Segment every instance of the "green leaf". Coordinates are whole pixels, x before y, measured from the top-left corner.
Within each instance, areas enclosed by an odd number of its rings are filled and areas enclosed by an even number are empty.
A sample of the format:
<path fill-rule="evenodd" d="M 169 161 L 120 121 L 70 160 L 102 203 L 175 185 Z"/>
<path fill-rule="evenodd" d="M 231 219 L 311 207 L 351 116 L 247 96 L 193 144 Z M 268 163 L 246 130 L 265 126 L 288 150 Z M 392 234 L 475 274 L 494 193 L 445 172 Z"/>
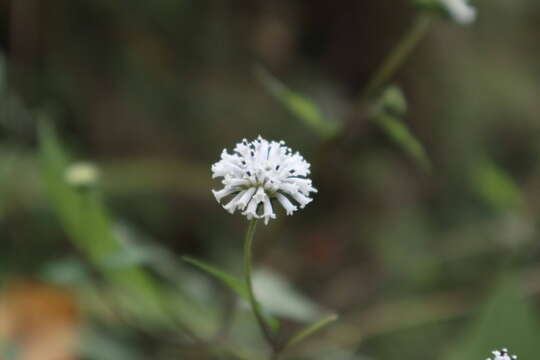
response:
<path fill-rule="evenodd" d="M 310 99 L 305 96 L 293 91 L 288 88 L 263 67 L 257 67 L 255 71 L 257 77 L 262 84 L 271 95 L 285 106 L 292 114 L 324 139 L 331 138 L 337 134 L 340 129 L 340 124 L 325 117 L 317 105 Z"/>
<path fill-rule="evenodd" d="M 431 171 L 431 162 L 422 144 L 411 132 L 402 119 L 406 112 L 407 108 L 406 100 L 400 89 L 394 86 L 391 86 L 384 91 L 379 101 L 379 104 L 375 106 L 376 111 L 373 120 L 386 134 L 390 139 L 415 161 L 420 167 L 426 171 Z"/>
<path fill-rule="evenodd" d="M 66 230 L 73 238 L 78 238 L 76 235 L 77 231 L 78 215 L 74 210 L 78 207 L 76 192 L 66 184 L 63 177 L 64 171 L 68 164 L 68 158 L 60 147 L 59 142 L 53 129 L 49 123 L 42 121 L 39 125 L 40 158 L 42 167 L 42 174 L 48 196 L 51 202 Z"/>
<path fill-rule="evenodd" d="M 324 312 L 319 305 L 299 292 L 289 281 L 279 274 L 266 268 L 261 268 L 253 273 L 253 284 L 255 294 L 259 303 L 269 314 L 302 322 L 309 323 L 314 321 L 320 318 Z"/>
<path fill-rule="evenodd" d="M 111 222 L 98 193 L 91 189 L 79 189 L 68 184 L 65 178 L 65 172 L 70 162 L 60 143 L 52 126 L 46 122 L 41 122 L 39 130 L 40 146 L 40 154 L 43 178 L 49 198 L 71 240 L 99 266 L 105 257 L 120 250 L 121 246 L 113 231 Z"/>
<path fill-rule="evenodd" d="M 132 345 L 134 344 L 128 344 L 121 340 L 113 338 L 108 334 L 103 334 L 103 330 L 87 327 L 82 329 L 81 341 L 79 345 L 79 351 L 85 358 L 105 360 L 137 360 L 142 358 L 139 354 L 140 350 Z"/>
<path fill-rule="evenodd" d="M 228 287 L 245 300 L 249 302 L 249 295 L 248 290 L 243 280 L 220 269 L 214 266 L 199 260 L 186 256 L 181 258 L 188 263 L 196 267 L 224 283 Z M 257 304 L 261 310 L 264 320 L 273 332 L 277 332 L 280 326 L 279 320 L 271 315 L 276 315 L 272 310 L 266 308 L 260 298 L 257 298 Z M 254 278 L 253 280 L 256 286 L 256 279 Z"/>
<path fill-rule="evenodd" d="M 142 269 L 136 266 L 127 267 L 116 269 L 106 266 L 106 260 L 112 255 L 121 251 L 122 245 L 113 230 L 112 222 L 97 191 L 93 189 L 82 189 L 73 187 L 66 182 L 65 171 L 70 162 L 59 141 L 53 128 L 49 123 L 42 121 L 39 126 L 40 156 L 43 178 L 50 201 L 70 239 L 115 286 L 123 290 L 136 300 L 140 309 L 139 314 L 150 320 L 155 320 L 161 322 L 169 322 L 170 320 L 163 311 L 161 298 L 157 283 Z"/>
<path fill-rule="evenodd" d="M 387 115 L 381 115 L 376 118 L 375 123 L 406 153 L 414 160 L 416 161 L 421 168 L 429 172 L 431 168 L 431 162 L 425 151 L 423 146 L 411 133 L 407 126 L 399 119 L 393 116 Z"/>
<path fill-rule="evenodd" d="M 516 275 L 506 275 L 499 283 L 493 294 L 481 310 L 464 337 L 463 342 L 455 347 L 446 360 L 481 359 L 487 358 L 492 350 L 506 347 L 523 359 L 536 359 L 538 352 L 538 338 L 540 334 L 538 324 L 536 319 L 537 315 L 530 303 L 525 298 L 519 279 Z"/>
<path fill-rule="evenodd" d="M 477 193 L 489 204 L 493 207 L 500 210 L 513 209 L 519 208 L 523 206 L 524 202 L 523 196 L 519 188 L 514 181 L 506 171 L 498 166 L 492 161 L 486 158 L 482 158 L 475 161 L 470 168 L 470 178 L 472 186 Z"/>
<path fill-rule="evenodd" d="M 49 282 L 59 284 L 66 286 L 74 286 L 78 284 L 84 284 L 90 281 L 90 277 L 87 269 L 84 263 L 75 258 L 64 259 L 66 260 L 55 261 L 47 264 L 40 272 L 40 277 Z"/>
<path fill-rule="evenodd" d="M 452 18 L 451 14 L 448 8 L 442 1 L 438 0 L 413 0 L 415 6 L 420 12 L 424 13 L 428 16 L 432 16 L 448 20 L 451 20 Z"/>
<path fill-rule="evenodd" d="M 306 327 L 300 331 L 287 342 L 287 347 L 292 346 L 300 342 L 306 338 L 314 334 L 330 324 L 334 322 L 338 319 L 338 314 L 331 314 Z"/>
<path fill-rule="evenodd" d="M 414 4 L 419 10 L 430 11 L 436 11 L 441 12 L 442 10 L 442 5 L 440 1 L 438 0 L 412 0 Z"/>
<path fill-rule="evenodd" d="M 407 101 L 405 96 L 403 92 L 399 87 L 395 86 L 389 86 L 383 93 L 381 98 L 381 102 L 385 112 L 392 114 L 398 117 L 402 117 L 406 114 L 408 107 Z"/>
<path fill-rule="evenodd" d="M 327 359 L 336 360 L 365 360 L 366 358 L 358 353 L 357 349 L 353 348 L 352 346 L 348 347 L 332 346 L 326 346 L 322 348 L 317 346 L 315 349 L 305 349 L 304 355 L 306 359 L 315 360 L 329 360 Z"/>
<path fill-rule="evenodd" d="M 243 298 L 247 300 L 249 299 L 248 291 L 242 279 L 228 273 L 214 266 L 193 258 L 187 256 L 183 256 L 182 259 L 219 280 L 223 282 L 227 286 Z"/>

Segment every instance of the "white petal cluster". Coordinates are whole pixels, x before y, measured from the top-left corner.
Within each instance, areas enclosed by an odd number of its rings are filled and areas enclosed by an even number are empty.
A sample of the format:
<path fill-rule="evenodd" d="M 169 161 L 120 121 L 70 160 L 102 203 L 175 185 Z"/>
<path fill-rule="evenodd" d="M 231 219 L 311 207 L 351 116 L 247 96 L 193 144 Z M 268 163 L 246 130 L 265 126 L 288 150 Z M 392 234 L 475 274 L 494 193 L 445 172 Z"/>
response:
<path fill-rule="evenodd" d="M 256 140 L 250 142 L 244 139 L 234 147 L 232 154 L 223 149 L 220 161 L 212 165 L 213 178 L 222 178 L 224 188 L 218 191 L 212 190 L 217 201 L 221 202 L 225 197 L 232 196 L 232 199 L 223 207 L 232 214 L 238 210 L 249 219 L 259 219 L 264 218 L 265 224 L 276 217 L 270 200 L 276 199 L 285 210 L 287 215 L 291 215 L 299 208 L 303 208 L 312 200 L 309 194 L 317 192 L 308 176 L 310 172 L 310 164 L 297 152 L 293 153 L 291 149 L 286 146 L 284 142 L 268 141 L 259 136 Z"/>
<path fill-rule="evenodd" d="M 473 6 L 469 4 L 469 0 L 440 0 L 441 4 L 443 5 L 450 15 L 455 22 L 462 24 L 469 24 L 475 21 L 477 15 L 476 10 Z"/>
<path fill-rule="evenodd" d="M 516 360 L 518 356 L 514 355 L 510 355 L 508 351 L 508 349 L 504 348 L 500 350 L 496 350 L 492 352 L 493 356 L 493 359 L 491 358 L 485 359 L 487 360 Z"/>

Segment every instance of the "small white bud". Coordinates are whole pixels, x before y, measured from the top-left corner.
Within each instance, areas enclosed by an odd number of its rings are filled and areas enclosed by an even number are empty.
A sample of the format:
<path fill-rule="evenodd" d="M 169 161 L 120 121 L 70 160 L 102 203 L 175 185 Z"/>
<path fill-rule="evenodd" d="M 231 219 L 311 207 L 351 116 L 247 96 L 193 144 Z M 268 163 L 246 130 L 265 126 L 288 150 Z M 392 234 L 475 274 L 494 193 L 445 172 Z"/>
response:
<path fill-rule="evenodd" d="M 469 0 L 439 0 L 444 7 L 452 19 L 458 23 L 464 25 L 472 23 L 476 20 L 477 13 L 475 8 L 471 4 L 470 6 Z"/>
<path fill-rule="evenodd" d="M 95 185 L 99 179 L 99 171 L 95 165 L 88 163 L 81 162 L 79 163 L 75 163 L 68 167 L 65 172 L 65 179 L 67 183 L 73 186 L 78 187 L 85 187 Z"/>

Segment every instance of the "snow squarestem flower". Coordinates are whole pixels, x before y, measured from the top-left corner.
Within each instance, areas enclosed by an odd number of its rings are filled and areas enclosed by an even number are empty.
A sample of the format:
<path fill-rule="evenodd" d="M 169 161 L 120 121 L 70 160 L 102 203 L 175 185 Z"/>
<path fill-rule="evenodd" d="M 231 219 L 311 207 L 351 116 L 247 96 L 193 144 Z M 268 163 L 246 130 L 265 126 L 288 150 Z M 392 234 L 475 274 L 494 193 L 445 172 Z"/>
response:
<path fill-rule="evenodd" d="M 517 360 L 517 356 L 516 355 L 512 355 L 510 354 L 508 348 L 504 348 L 500 350 L 496 350 L 492 351 L 493 359 L 491 357 L 486 359 L 487 360 Z"/>
<path fill-rule="evenodd" d="M 224 187 L 220 190 L 211 190 L 219 204 L 225 198 L 232 196 L 232 198 L 223 208 L 232 214 L 239 210 L 249 219 L 264 219 L 265 226 L 272 219 L 276 218 L 271 201 L 275 199 L 284 208 L 287 215 L 291 215 L 296 211 L 303 208 L 312 201 L 310 194 L 317 192 L 308 176 L 310 172 L 310 165 L 301 155 L 285 145 L 284 141 L 268 141 L 260 137 L 250 142 L 244 139 L 234 147 L 232 155 L 224 149 L 219 161 L 212 165 L 211 169 L 213 178 L 223 178 L 222 183 Z"/>
<path fill-rule="evenodd" d="M 234 147 L 233 152 L 229 153 L 225 148 L 222 152 L 220 160 L 211 166 L 212 178 L 223 178 L 222 183 L 224 187 L 219 190 L 211 190 L 219 204 L 225 198 L 232 197 L 223 208 L 232 214 L 239 210 L 249 220 L 249 224 L 244 243 L 244 279 L 249 303 L 258 325 L 272 350 L 271 359 L 278 359 L 288 345 L 277 341 L 257 299 L 254 291 L 252 277 L 252 257 L 254 236 L 258 219 L 264 219 L 264 225 L 268 224 L 270 220 L 277 218 L 272 206 L 273 199 L 283 207 L 287 215 L 291 215 L 298 210 L 303 208 L 312 201 L 311 194 L 317 192 L 309 178 L 310 170 L 310 164 L 297 152 L 286 146 L 284 141 L 268 141 L 260 137 L 250 142 L 244 139 Z"/>

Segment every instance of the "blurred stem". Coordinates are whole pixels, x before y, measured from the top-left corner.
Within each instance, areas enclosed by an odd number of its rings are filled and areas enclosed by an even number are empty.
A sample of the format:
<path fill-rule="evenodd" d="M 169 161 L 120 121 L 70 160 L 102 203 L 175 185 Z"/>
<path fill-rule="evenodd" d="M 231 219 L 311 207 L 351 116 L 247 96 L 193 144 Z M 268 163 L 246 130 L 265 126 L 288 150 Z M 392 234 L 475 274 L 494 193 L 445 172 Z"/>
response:
<path fill-rule="evenodd" d="M 253 288 L 252 279 L 252 259 L 253 241 L 257 223 L 257 219 L 252 219 L 249 224 L 244 243 L 244 257 L 245 279 L 248 292 L 249 301 L 253 312 L 256 318 L 258 324 L 266 340 L 275 352 L 276 347 L 270 330 L 265 321 L 259 304 L 256 299 Z"/>
<path fill-rule="evenodd" d="M 424 38 L 432 22 L 432 18 L 427 15 L 419 15 L 416 19 L 412 26 L 385 60 L 368 83 L 362 95 L 366 98 L 370 97 L 389 81 L 408 58 L 421 40 Z"/>

